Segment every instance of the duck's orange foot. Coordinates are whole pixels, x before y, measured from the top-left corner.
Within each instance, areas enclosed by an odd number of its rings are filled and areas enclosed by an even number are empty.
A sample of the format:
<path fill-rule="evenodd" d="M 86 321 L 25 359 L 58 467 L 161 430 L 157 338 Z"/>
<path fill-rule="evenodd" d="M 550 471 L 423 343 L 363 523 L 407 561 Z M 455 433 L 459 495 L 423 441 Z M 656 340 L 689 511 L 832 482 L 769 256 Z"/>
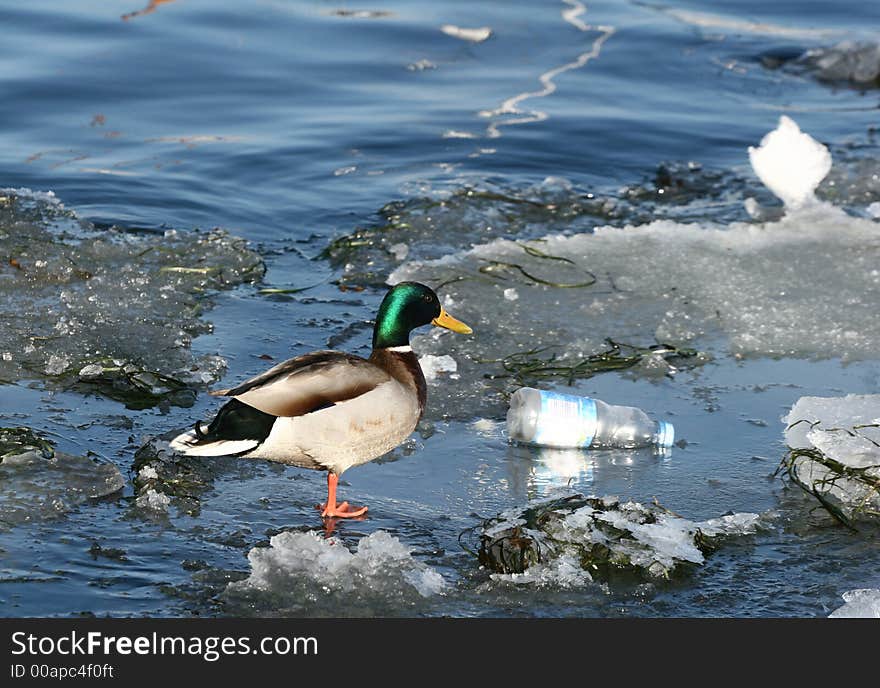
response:
<path fill-rule="evenodd" d="M 331 471 L 328 471 L 328 501 L 315 507 L 321 511 L 322 518 L 327 519 L 336 519 L 340 518 L 355 519 L 363 519 L 368 509 L 367 507 L 352 508 L 347 501 L 337 504 L 336 501 L 336 490 L 338 482 L 338 476 Z"/>
<path fill-rule="evenodd" d="M 357 508 L 351 507 L 347 501 L 331 506 L 326 503 L 315 506 L 320 511 L 322 518 L 326 519 L 337 518 L 362 519 L 369 509 L 366 506 Z"/>

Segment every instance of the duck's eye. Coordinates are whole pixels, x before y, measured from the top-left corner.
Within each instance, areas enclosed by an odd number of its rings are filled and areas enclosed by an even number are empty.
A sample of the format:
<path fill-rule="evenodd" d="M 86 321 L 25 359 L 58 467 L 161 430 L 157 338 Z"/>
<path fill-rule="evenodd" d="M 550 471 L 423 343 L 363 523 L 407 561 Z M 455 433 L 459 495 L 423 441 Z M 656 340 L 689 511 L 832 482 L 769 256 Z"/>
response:
<path fill-rule="evenodd" d="M 433 301 L 433 299 L 432 295 L 428 294 L 426 294 L 422 296 L 424 300 L 429 303 Z"/>

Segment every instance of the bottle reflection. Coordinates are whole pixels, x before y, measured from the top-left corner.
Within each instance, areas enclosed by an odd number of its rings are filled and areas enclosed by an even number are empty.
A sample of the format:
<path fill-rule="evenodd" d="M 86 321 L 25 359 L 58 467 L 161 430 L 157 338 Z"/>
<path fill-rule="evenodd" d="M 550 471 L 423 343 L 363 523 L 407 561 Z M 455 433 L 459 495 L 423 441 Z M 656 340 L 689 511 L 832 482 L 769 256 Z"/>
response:
<path fill-rule="evenodd" d="M 669 460 L 672 450 L 668 448 L 647 448 L 628 450 L 586 450 L 571 448 L 555 448 L 512 444 L 507 447 L 507 462 L 510 490 L 517 498 L 538 499 L 548 496 L 561 489 L 568 489 L 589 494 L 611 488 L 616 490 L 622 480 L 630 481 L 636 478 L 635 474 L 654 470 Z"/>

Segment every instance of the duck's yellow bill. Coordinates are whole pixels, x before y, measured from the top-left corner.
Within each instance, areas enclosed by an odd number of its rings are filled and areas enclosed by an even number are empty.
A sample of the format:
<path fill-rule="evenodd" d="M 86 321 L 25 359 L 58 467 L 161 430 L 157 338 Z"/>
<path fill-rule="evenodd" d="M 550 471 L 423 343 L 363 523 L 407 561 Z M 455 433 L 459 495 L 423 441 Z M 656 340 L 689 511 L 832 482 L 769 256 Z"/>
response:
<path fill-rule="evenodd" d="M 441 308 L 441 314 L 432 320 L 433 325 L 448 329 L 458 333 L 467 334 L 472 334 L 472 329 L 464 323 L 449 315 L 445 310 Z"/>

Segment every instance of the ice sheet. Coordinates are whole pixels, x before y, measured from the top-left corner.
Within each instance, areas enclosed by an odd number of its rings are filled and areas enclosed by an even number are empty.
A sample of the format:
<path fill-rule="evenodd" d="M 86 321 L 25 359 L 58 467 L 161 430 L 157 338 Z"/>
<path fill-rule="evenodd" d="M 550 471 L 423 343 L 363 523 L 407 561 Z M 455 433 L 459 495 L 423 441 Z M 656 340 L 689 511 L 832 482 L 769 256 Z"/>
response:
<path fill-rule="evenodd" d="M 843 597 L 845 604 L 831 613 L 829 618 L 880 618 L 880 590 L 876 589 L 860 589 L 843 593 Z"/>
<path fill-rule="evenodd" d="M 874 315 L 880 299 L 880 227 L 871 220 L 850 215 L 828 203 L 814 200 L 815 188 L 830 166 L 829 152 L 785 117 L 751 156 L 757 175 L 787 203 L 783 217 L 766 222 L 736 222 L 726 225 L 688 223 L 666 220 L 617 227 L 606 225 L 573 235 L 549 234 L 533 241 L 498 239 L 438 259 L 405 263 L 390 273 L 388 283 L 414 278 L 437 286 L 444 299 L 455 302 L 457 314 L 474 327 L 477 337 L 445 340 L 433 333 L 416 337 L 413 345 L 420 351 L 455 355 L 463 379 L 477 379 L 485 369 L 468 362 L 498 360 L 514 352 L 552 347 L 563 360 L 573 360 L 606 349 L 606 338 L 644 346 L 657 341 L 677 345 L 698 345 L 722 337 L 734 355 L 872 358 L 880 354 L 880 321 Z"/>
<path fill-rule="evenodd" d="M 134 403 L 148 406 L 155 397 L 180 395 L 183 403 L 193 398 L 185 393 L 188 387 L 202 387 L 216 380 L 226 367 L 220 356 L 195 357 L 190 350 L 192 338 L 211 329 L 201 315 L 211 305 L 205 294 L 260 277 L 263 268 L 261 260 L 244 242 L 220 230 L 189 233 L 99 229 L 64 208 L 53 196 L 16 191 L 0 206 L 0 239 L 11 257 L 0 268 L 0 316 L 5 324 L 0 333 L 0 380 L 38 379 L 47 384 L 82 385 Z"/>
<path fill-rule="evenodd" d="M 118 492 L 125 486 L 125 480 L 118 468 L 112 464 L 81 456 L 76 456 L 57 451 L 45 440 L 22 428 L 0 428 L 0 531 L 19 524 L 52 520 L 62 517 L 72 510 Z"/>

